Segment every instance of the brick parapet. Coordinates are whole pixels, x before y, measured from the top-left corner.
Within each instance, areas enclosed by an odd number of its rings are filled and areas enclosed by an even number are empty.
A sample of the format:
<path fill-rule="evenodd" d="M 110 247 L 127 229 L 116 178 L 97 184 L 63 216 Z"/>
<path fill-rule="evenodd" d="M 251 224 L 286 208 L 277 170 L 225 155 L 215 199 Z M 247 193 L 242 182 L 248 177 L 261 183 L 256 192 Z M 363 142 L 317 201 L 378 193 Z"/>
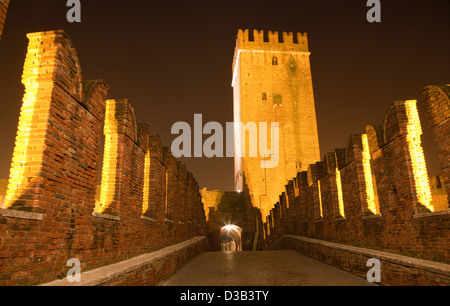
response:
<path fill-rule="evenodd" d="M 34 285 L 51 281 L 67 274 L 67 259 L 78 258 L 81 262 L 83 270 L 89 270 L 153 251 L 199 235 L 206 235 L 206 222 L 198 187 L 191 174 L 187 191 L 190 195 L 190 212 L 198 224 L 183 231 L 178 226 L 166 226 L 164 206 L 166 195 L 166 171 L 170 168 L 175 172 L 169 192 L 176 195 L 185 181 L 180 182 L 176 162 L 168 164 L 167 151 L 164 155 L 158 134 L 149 131 L 148 126 L 137 123 L 132 105 L 129 100 L 107 100 L 109 85 L 100 80 L 83 81 L 78 57 L 74 46 L 64 31 L 52 31 L 28 34 L 29 44 L 22 80 L 25 90 L 5 203 L 0 212 L 0 285 Z M 96 203 L 97 177 L 99 171 L 100 147 L 103 131 L 105 135 L 105 144 L 100 203 Z M 172 199 L 172 211 L 179 212 L 186 204 L 174 195 Z M 148 212 L 143 212 L 144 194 L 149 197 Z M 145 173 L 146 157 L 150 157 L 150 169 Z M 186 169 L 179 163 L 178 169 Z"/>
<path fill-rule="evenodd" d="M 374 258 L 380 260 L 381 267 L 381 280 L 380 285 L 395 286 L 450 286 L 450 265 L 375 250 L 351 246 L 293 235 L 286 235 L 276 242 L 271 249 L 292 250 L 307 256 L 331 265 L 366 279 L 367 273 L 371 267 L 366 266 L 369 260 Z"/>
<path fill-rule="evenodd" d="M 40 286 L 56 286 L 60 287 L 89 286 L 155 286 L 166 280 L 179 269 L 199 254 L 208 250 L 208 244 L 205 237 L 195 237 L 174 245 L 146 254 L 141 255 L 130 259 L 81 273 L 81 282 L 68 282 L 66 278 L 43 284 Z"/>
<path fill-rule="evenodd" d="M 270 245 L 280 238 L 279 233 L 294 234 L 346 244 L 365 247 L 444 262 L 450 262 L 450 211 L 448 205 L 434 204 L 433 197 L 443 197 L 438 186 L 429 187 L 430 182 L 438 182 L 439 180 L 429 180 L 420 142 L 421 130 L 415 100 L 395 102 L 386 113 L 384 126 L 366 126 L 366 148 L 362 142 L 362 135 L 351 135 L 346 147 L 324 155 L 322 171 L 312 164 L 307 171 L 298 173 L 297 177 L 286 185 L 286 192 L 282 194 L 279 203 L 275 204 L 270 214 L 275 220 L 266 224 L 266 244 Z M 429 87 L 422 93 L 424 98 L 435 107 L 432 111 L 440 113 L 428 117 L 432 122 L 432 126 L 442 128 L 449 120 L 443 116 L 449 98 L 443 94 L 442 88 Z M 434 129 L 435 140 L 440 151 L 440 158 L 444 182 L 446 170 L 450 168 L 446 144 L 449 133 L 444 129 Z M 288 210 L 279 205 L 287 195 L 289 204 Z M 289 223 L 296 226 L 286 227 L 281 223 L 280 214 Z M 435 96 L 434 100 L 428 101 Z"/>
<path fill-rule="evenodd" d="M 435 144 L 438 152 L 439 160 L 446 190 L 447 190 L 448 200 L 450 200 L 450 85 L 446 85 L 444 86 L 426 86 L 421 92 L 421 100 L 425 107 L 428 124 L 432 131 Z"/>

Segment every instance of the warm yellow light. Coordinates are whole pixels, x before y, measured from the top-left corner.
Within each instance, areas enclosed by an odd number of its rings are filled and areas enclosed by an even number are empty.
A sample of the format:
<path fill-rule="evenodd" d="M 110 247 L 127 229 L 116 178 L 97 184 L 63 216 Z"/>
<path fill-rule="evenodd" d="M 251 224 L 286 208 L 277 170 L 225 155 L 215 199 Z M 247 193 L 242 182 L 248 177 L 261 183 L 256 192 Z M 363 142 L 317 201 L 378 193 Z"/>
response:
<path fill-rule="evenodd" d="M 228 233 L 232 231 L 234 231 L 238 233 L 240 232 L 238 228 L 239 228 L 239 227 L 235 225 L 228 224 L 224 226 L 223 229 L 227 231 Z"/>
<path fill-rule="evenodd" d="M 41 44 L 38 37 L 30 38 L 23 72 L 22 81 L 25 88 L 16 137 L 7 190 L 3 203 L 0 208 L 9 209 L 17 200 L 21 199 L 32 183 L 31 178 L 38 176 L 41 168 L 43 156 L 43 151 L 45 146 L 43 137 L 36 137 L 36 134 L 32 135 L 33 132 L 40 131 L 46 128 L 49 112 L 46 112 L 50 105 L 50 101 L 45 95 L 49 94 L 45 90 L 39 93 L 39 86 L 46 86 L 47 80 L 40 80 L 42 72 L 39 68 L 43 51 L 41 49 Z"/>
<path fill-rule="evenodd" d="M 318 183 L 318 191 L 319 203 L 320 211 L 320 215 L 323 219 L 323 211 L 322 204 L 321 189 L 321 184 L 319 180 Z"/>
<path fill-rule="evenodd" d="M 150 186 L 150 172 L 151 162 L 150 153 L 149 151 L 145 154 L 144 175 L 144 182 L 143 199 L 143 203 L 142 212 L 144 215 L 147 211 L 149 207 Z"/>
<path fill-rule="evenodd" d="M 338 194 L 339 212 L 342 217 L 345 218 L 345 212 L 343 198 L 342 185 L 341 181 L 341 177 L 340 172 L 337 165 L 336 166 L 336 181 Z M 337 155 L 336 157 L 336 163 L 337 161 Z"/>
<path fill-rule="evenodd" d="M 24 99 L 19 122 L 14 151 L 8 184 L 7 192 L 3 206 L 3 208 L 7 208 L 11 207 L 13 203 L 21 197 L 27 188 L 28 182 L 28 178 L 25 174 L 30 170 L 29 163 L 32 159 L 32 156 L 28 156 L 29 146 L 33 116 L 34 103 L 36 100 L 36 95 L 26 93 Z"/>
<path fill-rule="evenodd" d="M 406 138 L 409 148 L 413 170 L 413 174 L 417 195 L 417 200 L 423 205 L 433 212 L 435 207 L 431 204 L 432 200 L 431 190 L 423 151 L 421 144 L 421 138 L 422 132 L 419 115 L 417 109 L 416 100 L 407 100 L 405 103 L 406 112 L 408 120 L 407 127 L 407 134 Z"/>
<path fill-rule="evenodd" d="M 367 134 L 363 134 L 362 137 L 363 153 L 362 151 L 363 159 L 363 168 L 365 181 L 367 200 L 368 209 L 374 214 L 379 214 L 379 211 L 376 194 L 375 193 L 374 182 L 372 174 L 371 163 L 371 157 L 369 149 L 368 138 Z"/>
<path fill-rule="evenodd" d="M 228 232 L 231 232 L 229 231 L 233 230 L 233 226 L 231 225 L 227 225 L 223 227 L 225 228 L 224 229 Z"/>
<path fill-rule="evenodd" d="M 96 202 L 95 212 L 102 213 L 107 209 L 114 200 L 116 187 L 117 171 L 118 157 L 119 141 L 119 137 L 116 131 L 116 127 L 117 125 L 115 115 L 116 104 L 114 100 L 106 101 L 106 107 L 104 129 L 105 139 L 103 160 L 101 185 L 100 198 L 100 202 Z"/>

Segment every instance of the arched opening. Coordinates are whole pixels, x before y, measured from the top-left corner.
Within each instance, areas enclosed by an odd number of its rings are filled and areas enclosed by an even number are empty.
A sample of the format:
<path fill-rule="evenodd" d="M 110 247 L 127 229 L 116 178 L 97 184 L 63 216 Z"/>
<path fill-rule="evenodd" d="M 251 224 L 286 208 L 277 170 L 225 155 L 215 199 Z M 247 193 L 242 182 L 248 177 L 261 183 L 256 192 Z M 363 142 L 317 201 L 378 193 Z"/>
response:
<path fill-rule="evenodd" d="M 277 57 L 274 56 L 272 59 L 272 65 L 276 66 L 277 64 L 278 66 L 278 61 Z"/>
<path fill-rule="evenodd" d="M 242 228 L 236 225 L 227 225 L 221 228 L 221 249 L 222 251 L 226 251 L 237 252 L 242 251 Z"/>

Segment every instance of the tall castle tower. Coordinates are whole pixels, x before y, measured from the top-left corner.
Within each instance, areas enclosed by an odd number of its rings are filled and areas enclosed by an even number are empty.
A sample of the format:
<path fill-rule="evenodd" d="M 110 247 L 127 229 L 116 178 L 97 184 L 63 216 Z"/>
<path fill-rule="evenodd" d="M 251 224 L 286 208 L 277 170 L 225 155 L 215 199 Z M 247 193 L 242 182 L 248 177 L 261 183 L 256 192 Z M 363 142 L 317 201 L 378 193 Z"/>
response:
<path fill-rule="evenodd" d="M 294 39 L 293 33 L 283 33 L 281 38 L 277 32 L 268 32 L 266 40 L 263 31 L 253 31 L 253 40 L 249 35 L 249 30 L 239 30 L 237 40 L 233 64 L 233 76 L 232 85 L 234 93 L 235 151 L 235 188 L 239 191 L 248 188 L 254 206 L 260 208 L 264 220 L 285 189 L 285 184 L 300 171 L 306 171 L 309 165 L 320 160 L 320 156 L 317 125 L 310 64 L 310 55 L 306 34 L 298 33 Z M 248 124 L 254 122 L 259 128 L 259 123 L 267 122 L 267 144 L 269 149 L 273 135 L 270 127 L 272 122 L 279 122 L 279 148 L 278 165 L 273 168 L 262 168 L 261 160 L 268 160 L 267 156 L 261 156 L 258 144 L 258 153 L 256 157 L 250 157 L 249 137 L 251 133 Z"/>

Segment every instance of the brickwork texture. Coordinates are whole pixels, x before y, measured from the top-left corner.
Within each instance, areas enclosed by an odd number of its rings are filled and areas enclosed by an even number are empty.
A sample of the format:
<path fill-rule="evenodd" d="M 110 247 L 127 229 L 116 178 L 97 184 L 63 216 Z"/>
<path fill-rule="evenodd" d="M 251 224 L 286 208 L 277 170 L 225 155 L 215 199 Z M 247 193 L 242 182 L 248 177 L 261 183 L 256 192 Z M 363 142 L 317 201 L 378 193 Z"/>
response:
<path fill-rule="evenodd" d="M 450 265 L 426 260 L 413 258 L 385 252 L 333 243 L 299 236 L 286 235 L 272 246 L 272 249 L 285 250 L 292 250 L 356 275 L 366 280 L 368 271 L 371 268 L 367 266 L 368 261 L 375 258 L 380 261 L 380 280 L 377 284 L 384 286 L 450 286 Z"/>
<path fill-rule="evenodd" d="M 279 152 L 271 152 L 277 156 L 278 164 L 274 167 L 263 168 L 260 162 L 270 160 L 260 148 L 262 141 L 261 136 L 253 137 L 259 139 L 258 154 L 252 155 L 250 136 L 252 133 L 240 128 L 235 128 L 235 173 L 236 189 L 241 191 L 248 189 L 253 205 L 260 209 L 263 219 L 268 215 L 272 205 L 276 202 L 286 183 L 300 171 L 306 171 L 309 164 L 320 161 L 319 143 L 310 62 L 307 34 L 280 33 L 276 32 L 253 31 L 253 38 L 248 30 L 238 31 L 233 67 L 234 115 L 235 124 L 241 123 L 245 126 L 255 124 L 260 136 L 260 123 L 267 123 L 267 149 L 273 149 L 270 145 L 274 139 L 279 148 Z M 279 123 L 279 141 L 277 142 L 271 127 L 272 123 Z"/>
<path fill-rule="evenodd" d="M 386 113 L 383 126 L 366 126 L 364 135 L 353 135 L 349 137 L 346 147 L 324 155 L 323 160 L 309 166 L 308 171 L 299 172 L 287 185 L 265 220 L 265 231 L 266 243 L 270 246 L 285 235 L 292 234 L 405 255 L 446 263 L 450 263 L 450 223 L 449 198 L 445 195 L 450 193 L 450 151 L 450 112 L 449 86 L 428 86 L 421 91 L 421 101 L 427 109 L 427 118 L 439 153 L 442 175 L 429 179 L 420 141 L 422 132 L 415 100 L 401 101 L 393 103 Z"/>
<path fill-rule="evenodd" d="M 7 191 L 0 213 L 0 285 L 35 285 L 64 277 L 68 269 L 66 265 L 68 258 L 78 258 L 81 262 L 83 271 L 118 262 L 174 244 L 194 237 L 207 235 L 206 220 L 198 184 L 191 173 L 164 148 L 157 133 L 151 132 L 146 124 L 137 124 L 131 101 L 107 99 L 109 86 L 103 80 L 83 81 L 76 49 L 64 31 L 53 31 L 28 34 L 29 42 L 22 79 L 25 89 Z M 97 177 L 101 166 L 102 176 L 99 200 L 96 202 Z M 102 132 L 104 136 L 103 165 L 99 165 Z"/>

